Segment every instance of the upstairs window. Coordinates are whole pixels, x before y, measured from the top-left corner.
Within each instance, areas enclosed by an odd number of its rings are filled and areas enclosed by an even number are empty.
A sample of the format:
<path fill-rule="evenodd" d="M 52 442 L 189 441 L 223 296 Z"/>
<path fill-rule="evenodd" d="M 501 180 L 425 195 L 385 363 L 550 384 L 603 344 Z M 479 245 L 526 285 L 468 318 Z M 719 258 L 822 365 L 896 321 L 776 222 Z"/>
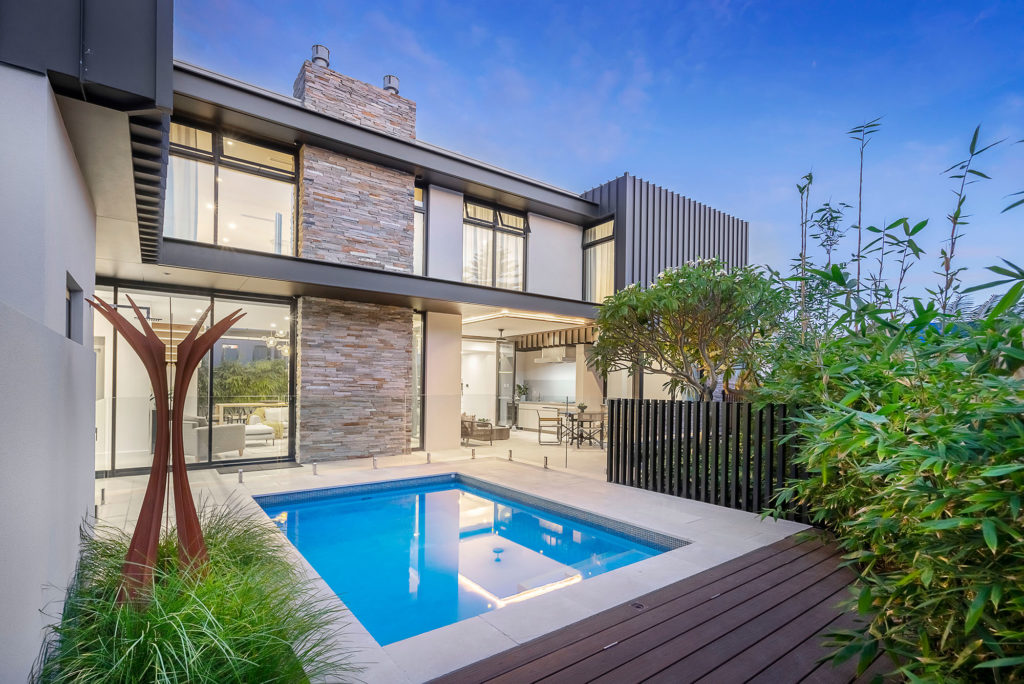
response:
<path fill-rule="evenodd" d="M 416 185 L 414 191 L 414 232 L 413 255 L 413 274 L 418 275 L 425 275 L 425 229 L 428 193 L 426 187 Z"/>
<path fill-rule="evenodd" d="M 163 231 L 166 237 L 210 243 L 222 246 L 288 255 L 295 254 L 296 163 L 294 154 L 251 142 L 240 137 L 172 122 L 170 133 L 170 151 Z"/>
<path fill-rule="evenodd" d="M 614 221 L 608 221 L 585 230 L 583 234 L 583 245 L 584 301 L 599 303 L 614 293 Z"/>
<path fill-rule="evenodd" d="M 529 231 L 526 215 L 468 200 L 464 204 L 463 254 L 463 282 L 514 290 L 523 290 L 525 285 L 525 258 L 526 236 Z"/>

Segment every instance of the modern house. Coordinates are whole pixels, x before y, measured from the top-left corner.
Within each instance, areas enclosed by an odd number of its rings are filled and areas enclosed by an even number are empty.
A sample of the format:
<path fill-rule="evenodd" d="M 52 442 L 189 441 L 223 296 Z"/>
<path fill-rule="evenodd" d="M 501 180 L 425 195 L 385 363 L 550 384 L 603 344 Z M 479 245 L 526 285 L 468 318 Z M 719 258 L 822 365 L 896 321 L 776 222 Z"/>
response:
<path fill-rule="evenodd" d="M 427 143 L 416 136 L 416 105 L 394 75 L 369 74 L 382 88 L 343 74 L 322 45 L 299 65 L 293 93 L 274 93 L 172 58 L 172 6 L 169 0 L 81 4 L 61 0 L 45 3 L 3 2 L 0 17 L 0 202 L 5 216 L 0 292 L 3 461 L 10 474 L 0 485 L 8 512 L 0 526 L 0 611 L 5 617 L 0 672 L 26 672 L 38 647 L 42 608 L 59 596 L 74 568 L 79 523 L 92 511 L 94 478 L 146 472 L 151 461 L 155 419 L 143 364 L 84 300 L 98 296 L 129 313 L 131 297 L 173 353 L 173 346 L 211 305 L 215 319 L 241 308 L 246 317 L 216 344 L 187 395 L 186 455 L 196 468 L 275 460 L 345 459 L 459 447 L 461 414 L 502 426 L 536 427 L 538 410 L 557 402 L 600 404 L 605 397 L 660 396 L 660 383 L 597 376 L 586 365 L 596 308 L 606 295 L 691 259 L 716 256 L 733 266 L 747 263 L 748 223 L 628 174 L 577 194 Z M 517 403 L 515 385 L 528 388 Z"/>

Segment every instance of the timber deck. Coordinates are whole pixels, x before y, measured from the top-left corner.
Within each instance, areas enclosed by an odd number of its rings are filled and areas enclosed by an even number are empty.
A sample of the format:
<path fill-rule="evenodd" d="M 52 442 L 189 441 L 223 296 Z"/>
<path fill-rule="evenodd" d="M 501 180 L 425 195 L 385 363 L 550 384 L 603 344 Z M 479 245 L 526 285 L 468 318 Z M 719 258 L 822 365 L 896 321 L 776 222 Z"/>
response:
<path fill-rule="evenodd" d="M 822 634 L 832 629 L 850 628 L 857 618 L 839 607 L 848 594 L 855 573 L 841 565 L 840 550 L 820 538 L 796 535 L 680 581 L 433 680 L 437 684 L 492 682 L 523 684 L 530 682 L 603 682 L 619 684 L 632 682 L 711 683 L 756 682 L 775 684 L 791 682 L 870 682 L 873 676 L 893 669 L 887 657 L 880 656 L 860 678 L 856 676 L 856 658 L 836 667 L 820 659 L 828 653 Z"/>

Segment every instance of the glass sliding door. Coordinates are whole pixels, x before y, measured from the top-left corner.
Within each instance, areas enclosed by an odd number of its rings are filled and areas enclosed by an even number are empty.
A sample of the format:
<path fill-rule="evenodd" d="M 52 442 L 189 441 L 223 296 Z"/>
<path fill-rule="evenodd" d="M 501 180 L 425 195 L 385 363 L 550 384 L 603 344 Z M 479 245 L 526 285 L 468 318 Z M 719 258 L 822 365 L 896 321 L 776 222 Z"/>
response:
<path fill-rule="evenodd" d="M 511 426 L 514 421 L 514 414 L 515 358 L 515 343 L 498 340 L 497 345 L 496 372 L 497 372 L 496 385 L 497 391 L 496 424 L 500 426 Z"/>
<path fill-rule="evenodd" d="M 186 463 L 193 464 L 209 463 L 210 459 L 210 404 L 205 381 L 210 375 L 210 354 L 206 354 L 197 368 L 183 397 L 172 397 L 173 401 L 184 401 L 183 434 L 183 444 Z M 211 302 L 210 297 L 174 294 L 170 298 L 170 320 L 168 324 L 159 323 L 153 328 L 167 346 L 168 360 L 177 364 L 176 346 L 191 330 Z M 201 330 L 205 331 L 212 324 L 211 315 L 207 317 Z M 169 380 L 169 387 L 173 392 L 173 375 Z"/>
<path fill-rule="evenodd" d="M 418 450 L 423 448 L 423 425 L 424 391 L 424 322 L 425 314 L 421 312 L 413 312 L 413 334 L 412 343 L 413 347 L 412 396 L 411 419 L 412 420 L 410 450 Z"/>
<path fill-rule="evenodd" d="M 218 298 L 214 301 L 217 317 L 222 317 L 239 308 L 246 315 L 216 343 L 212 351 L 212 388 L 211 395 L 213 432 L 224 434 L 224 439 L 216 442 L 212 450 L 213 460 L 269 458 L 276 459 L 289 456 L 290 423 L 291 309 L 289 305 L 247 302 Z"/>
<path fill-rule="evenodd" d="M 186 463 L 194 465 L 215 465 L 223 461 L 290 458 L 289 426 L 291 414 L 291 358 L 293 339 L 290 303 L 266 303 L 173 292 L 98 287 L 97 294 L 106 301 L 115 303 L 121 313 L 139 325 L 128 300 L 129 295 L 166 348 L 169 385 L 172 389 L 177 346 L 210 305 L 214 306 L 202 329 L 240 307 L 247 315 L 221 338 L 200 363 L 183 397 L 175 398 L 184 404 L 183 438 Z M 97 356 L 96 411 L 96 471 L 105 473 L 138 472 L 151 467 L 156 432 L 155 401 L 147 372 L 136 354 L 101 315 L 95 314 L 93 346 Z"/>
<path fill-rule="evenodd" d="M 115 404 L 113 388 L 114 375 L 113 368 L 115 353 L 115 332 L 113 327 L 105 318 L 93 311 L 93 348 L 96 355 L 95 429 L 94 437 L 95 445 L 95 471 L 109 471 L 112 467 L 112 423 Z M 115 302 L 113 288 L 96 287 L 94 295 L 110 304 Z"/>

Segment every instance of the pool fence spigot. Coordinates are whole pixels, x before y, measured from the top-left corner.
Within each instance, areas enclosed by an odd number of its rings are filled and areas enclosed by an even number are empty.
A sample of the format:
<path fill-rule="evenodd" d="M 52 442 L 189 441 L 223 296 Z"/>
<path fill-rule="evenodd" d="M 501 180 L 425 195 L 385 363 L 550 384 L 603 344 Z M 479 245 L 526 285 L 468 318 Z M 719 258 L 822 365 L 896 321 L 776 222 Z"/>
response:
<path fill-rule="evenodd" d="M 317 461 L 314 460 L 312 463 L 312 472 L 313 476 L 317 476 Z"/>
<path fill-rule="evenodd" d="M 471 450 L 471 460 L 475 460 L 476 456 L 476 450 L 477 449 L 473 448 Z"/>
<path fill-rule="evenodd" d="M 105 488 L 101 488 L 101 502 L 100 500 L 101 505 L 105 505 Z"/>
<path fill-rule="evenodd" d="M 548 456 L 544 456 L 544 463 L 543 465 L 544 469 L 548 469 Z"/>
<path fill-rule="evenodd" d="M 431 463 L 431 454 L 432 453 L 428 452 L 426 454 L 426 461 L 428 464 Z"/>
<path fill-rule="evenodd" d="M 512 453 L 512 449 L 509 449 L 508 452 L 508 461 L 510 461 L 510 463 L 513 459 Z"/>
<path fill-rule="evenodd" d="M 238 483 L 242 484 L 243 482 L 243 469 L 239 467 L 238 472 Z"/>
<path fill-rule="evenodd" d="M 372 469 L 376 470 L 377 468 L 378 470 L 378 464 L 376 455 L 372 456 Z"/>

